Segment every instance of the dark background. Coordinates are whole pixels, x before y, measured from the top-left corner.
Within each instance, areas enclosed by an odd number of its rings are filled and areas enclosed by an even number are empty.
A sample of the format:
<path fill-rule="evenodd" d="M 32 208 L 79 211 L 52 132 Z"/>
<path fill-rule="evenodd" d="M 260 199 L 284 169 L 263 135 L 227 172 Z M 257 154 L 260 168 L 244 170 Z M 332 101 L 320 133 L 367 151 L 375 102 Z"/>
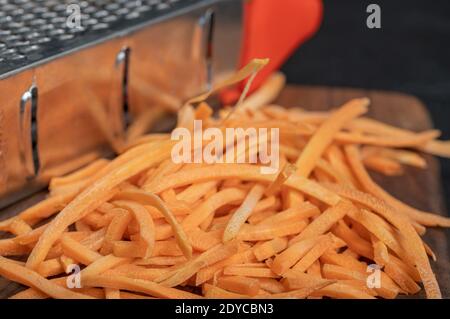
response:
<path fill-rule="evenodd" d="M 450 139 L 450 0 L 374 0 L 370 1 L 358 0 L 324 0 L 324 14 L 321 28 L 315 36 L 297 50 L 285 64 L 282 69 L 290 83 L 320 85 L 341 86 L 399 91 L 414 95 L 423 101 L 430 111 L 435 127 L 441 130 L 443 139 Z M 381 6 L 381 29 L 369 29 L 366 25 L 367 16 L 366 9 L 371 2 Z M 450 159 L 441 160 L 443 185 L 447 208 L 450 208 Z"/>

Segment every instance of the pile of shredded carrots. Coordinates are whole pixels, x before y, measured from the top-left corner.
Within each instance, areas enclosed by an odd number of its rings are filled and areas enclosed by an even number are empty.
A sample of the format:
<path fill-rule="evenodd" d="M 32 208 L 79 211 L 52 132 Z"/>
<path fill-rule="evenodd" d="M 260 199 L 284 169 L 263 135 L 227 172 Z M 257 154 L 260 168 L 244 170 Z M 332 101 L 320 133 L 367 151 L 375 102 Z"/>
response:
<path fill-rule="evenodd" d="M 420 152 L 450 157 L 450 144 L 436 140 L 439 133 L 433 130 L 419 133 L 393 127 L 363 116 L 368 110 L 369 100 L 364 98 L 352 100 L 328 112 L 310 112 L 300 109 L 287 109 L 271 103 L 284 85 L 283 75 L 276 74 L 248 99 L 242 99 L 235 108 L 222 109 L 216 117 L 204 99 L 206 95 L 185 105 L 179 113 L 179 126 L 190 128 L 194 119 L 201 119 L 206 127 L 275 127 L 280 129 L 280 170 L 268 176 L 260 173 L 260 164 L 175 164 L 171 159 L 172 141 L 169 134 L 149 134 L 134 140 L 114 160 L 100 159 L 70 175 L 51 179 L 48 198 L 9 219 L 0 222 L 0 230 L 12 234 L 10 238 L 0 240 L 0 275 L 28 287 L 10 298 L 318 298 L 394 298 L 401 294 L 414 295 L 424 288 L 428 298 L 441 298 L 441 292 L 429 261 L 437 257 L 421 239 L 426 227 L 450 227 L 450 219 L 413 208 L 390 195 L 372 180 L 368 170 L 394 175 L 402 174 L 404 165 L 423 168 L 427 165 Z M 74 273 L 66 273 L 72 264 L 80 265 L 80 288 L 68 288 L 67 283 Z M 368 277 L 374 274 L 371 264 L 378 265 L 380 284 L 368 285 Z M 257 148 L 248 147 L 245 153 L 257 152 Z"/>

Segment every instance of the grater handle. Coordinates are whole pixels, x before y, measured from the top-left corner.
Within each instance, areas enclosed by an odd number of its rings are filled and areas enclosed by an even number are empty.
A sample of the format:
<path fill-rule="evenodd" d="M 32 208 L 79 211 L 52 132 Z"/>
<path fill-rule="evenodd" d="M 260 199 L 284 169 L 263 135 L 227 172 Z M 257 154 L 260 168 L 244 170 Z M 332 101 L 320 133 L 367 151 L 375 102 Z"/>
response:
<path fill-rule="evenodd" d="M 271 62 L 261 70 L 253 81 L 251 92 L 260 86 L 268 76 L 278 69 L 296 48 L 315 34 L 321 24 L 323 11 L 322 0 L 253 0 L 247 1 L 244 5 L 244 26 L 243 45 L 240 58 L 240 67 L 245 66 L 252 58 L 269 58 Z M 245 82 L 239 89 L 229 90 L 222 92 L 221 97 L 224 105 L 228 105 L 237 100 L 245 84 Z"/>
<path fill-rule="evenodd" d="M 19 145 L 21 162 L 27 173 L 27 179 L 31 179 L 38 175 L 39 169 L 39 154 L 37 146 L 37 106 L 38 92 L 37 87 L 33 84 L 28 90 L 24 92 L 20 100 L 20 141 Z"/>

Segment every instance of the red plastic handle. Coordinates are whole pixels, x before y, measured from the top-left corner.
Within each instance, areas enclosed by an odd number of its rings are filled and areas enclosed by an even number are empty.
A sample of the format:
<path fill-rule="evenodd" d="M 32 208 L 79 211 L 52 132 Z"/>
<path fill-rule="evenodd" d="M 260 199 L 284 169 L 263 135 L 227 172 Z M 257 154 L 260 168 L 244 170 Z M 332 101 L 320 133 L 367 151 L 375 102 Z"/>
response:
<path fill-rule="evenodd" d="M 294 50 L 303 42 L 310 38 L 318 29 L 322 20 L 323 7 L 321 0 L 248 0 L 244 6 L 244 34 L 240 62 L 240 66 L 244 66 L 253 58 L 270 58 L 270 63 L 261 71 L 255 79 L 252 86 L 252 90 L 256 89 L 271 73 L 278 69 Z M 224 102 L 235 100 L 240 92 L 235 90 L 222 95 Z"/>

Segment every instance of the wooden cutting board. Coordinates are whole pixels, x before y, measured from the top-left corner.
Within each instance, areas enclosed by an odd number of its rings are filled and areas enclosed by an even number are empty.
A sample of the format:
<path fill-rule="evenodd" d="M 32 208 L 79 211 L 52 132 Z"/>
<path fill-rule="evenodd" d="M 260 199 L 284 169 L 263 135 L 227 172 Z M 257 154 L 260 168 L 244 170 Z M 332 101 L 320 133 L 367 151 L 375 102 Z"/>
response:
<path fill-rule="evenodd" d="M 351 98 L 368 96 L 372 102 L 370 108 L 369 116 L 387 123 L 412 130 L 424 130 L 432 128 L 432 124 L 426 108 L 417 98 L 399 93 L 380 91 L 371 91 L 356 89 L 301 86 L 287 86 L 276 103 L 289 107 L 300 107 L 310 110 L 325 110 L 339 106 Z M 426 155 L 428 170 L 423 170 L 407 167 L 404 176 L 396 177 L 387 177 L 377 174 L 373 174 L 374 179 L 392 194 L 401 200 L 419 209 L 430 211 L 443 215 L 448 214 L 445 208 L 442 194 L 440 172 L 438 161 L 431 156 Z M 450 231 L 441 229 L 429 229 L 425 237 L 426 242 L 431 246 L 438 258 L 437 262 L 432 262 L 444 298 L 450 298 Z M 40 193 L 26 200 L 16 204 L 4 210 L 0 216 L 1 220 L 18 212 L 38 201 L 44 197 L 45 193 Z M 0 298 L 6 298 L 22 289 L 20 286 L 0 277 Z M 424 297 L 423 292 L 413 297 Z"/>

